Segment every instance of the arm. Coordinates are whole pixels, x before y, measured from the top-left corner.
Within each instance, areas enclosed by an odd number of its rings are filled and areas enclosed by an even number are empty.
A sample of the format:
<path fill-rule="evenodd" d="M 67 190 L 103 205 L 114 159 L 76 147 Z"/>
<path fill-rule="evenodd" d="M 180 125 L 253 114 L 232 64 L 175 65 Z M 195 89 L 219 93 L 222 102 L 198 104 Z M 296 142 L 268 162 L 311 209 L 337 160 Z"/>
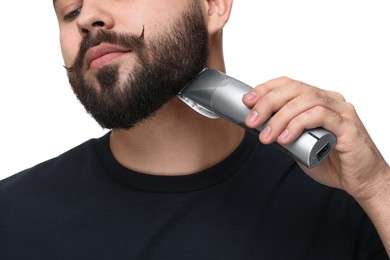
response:
<path fill-rule="evenodd" d="M 257 127 L 261 124 L 272 114 L 276 112 L 266 128 L 262 131 L 259 137 L 261 142 L 267 144 L 277 141 L 282 144 L 287 144 L 295 140 L 303 130 L 321 126 L 337 135 L 337 143 L 331 155 L 323 163 L 312 169 L 302 168 L 307 174 L 317 181 L 325 185 L 342 189 L 354 197 L 366 212 L 374 224 L 380 236 L 389 256 L 390 254 L 390 168 L 373 142 L 352 105 L 346 101 L 339 93 L 323 90 L 289 78 L 284 77 L 265 82 L 243 97 L 243 102 L 252 109 L 245 120 L 248 127 Z"/>
<path fill-rule="evenodd" d="M 390 176 L 390 169 L 388 165 L 387 168 L 383 173 L 383 180 L 379 179 L 378 184 L 373 186 L 373 196 L 366 198 L 355 198 L 371 219 L 377 230 L 385 247 L 387 253 L 390 257 Z"/>

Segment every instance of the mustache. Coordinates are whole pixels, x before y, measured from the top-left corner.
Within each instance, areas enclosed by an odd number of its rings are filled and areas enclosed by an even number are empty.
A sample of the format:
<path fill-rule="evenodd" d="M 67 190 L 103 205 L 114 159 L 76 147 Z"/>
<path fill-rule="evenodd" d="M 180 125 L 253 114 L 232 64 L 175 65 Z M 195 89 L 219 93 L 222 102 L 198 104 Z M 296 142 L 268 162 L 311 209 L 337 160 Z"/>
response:
<path fill-rule="evenodd" d="M 143 25 L 141 34 L 137 35 L 133 33 L 117 33 L 117 32 L 100 29 L 97 31 L 95 35 L 88 35 L 84 38 L 80 44 L 78 53 L 73 64 L 69 67 L 63 66 L 68 73 L 81 70 L 83 66 L 84 58 L 88 50 L 93 47 L 100 45 L 102 43 L 108 43 L 118 45 L 131 50 L 135 52 L 139 52 L 143 48 L 145 44 L 144 33 L 145 29 Z"/>

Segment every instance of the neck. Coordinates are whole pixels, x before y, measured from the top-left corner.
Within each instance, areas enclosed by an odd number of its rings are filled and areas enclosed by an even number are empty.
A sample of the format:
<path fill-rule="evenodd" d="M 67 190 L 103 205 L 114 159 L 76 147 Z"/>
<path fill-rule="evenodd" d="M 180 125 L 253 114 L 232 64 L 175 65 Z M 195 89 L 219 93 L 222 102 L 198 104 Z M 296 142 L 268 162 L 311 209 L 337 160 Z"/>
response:
<path fill-rule="evenodd" d="M 117 161 L 125 167 L 143 173 L 158 175 L 184 175 L 194 173 L 210 167 L 216 164 L 225 158 L 236 148 L 243 138 L 244 130 L 237 126 L 223 119 L 209 119 L 200 115 L 176 98 L 174 98 L 169 102 L 152 117 L 133 128 L 128 130 L 113 130 L 110 137 L 110 146 L 113 154 Z"/>

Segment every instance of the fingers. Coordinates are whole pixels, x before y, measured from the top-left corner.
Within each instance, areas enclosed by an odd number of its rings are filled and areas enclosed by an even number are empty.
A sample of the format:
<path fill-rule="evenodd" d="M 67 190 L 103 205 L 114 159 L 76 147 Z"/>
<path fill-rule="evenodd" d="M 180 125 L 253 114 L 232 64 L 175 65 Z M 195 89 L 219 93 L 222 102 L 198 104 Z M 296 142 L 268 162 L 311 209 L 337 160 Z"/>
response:
<path fill-rule="evenodd" d="M 303 130 L 321 126 L 331 131 L 335 129 L 335 124 L 341 124 L 343 120 L 343 115 L 348 110 L 348 106 L 344 98 L 340 94 L 335 92 L 322 90 L 304 83 L 284 77 L 281 77 L 267 82 L 255 88 L 243 97 L 243 101 L 251 110 L 246 119 L 247 126 L 253 128 L 257 128 L 273 115 L 260 135 L 260 140 L 264 143 L 273 143 L 276 139 L 279 143 L 286 144 L 292 142 L 300 135 Z"/>

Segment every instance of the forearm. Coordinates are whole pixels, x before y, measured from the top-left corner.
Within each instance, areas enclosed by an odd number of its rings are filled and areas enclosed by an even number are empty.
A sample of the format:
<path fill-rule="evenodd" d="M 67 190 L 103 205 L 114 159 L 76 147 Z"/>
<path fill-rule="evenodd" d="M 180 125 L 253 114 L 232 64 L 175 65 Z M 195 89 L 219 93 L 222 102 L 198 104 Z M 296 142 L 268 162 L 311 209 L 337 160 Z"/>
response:
<path fill-rule="evenodd" d="M 357 199 L 358 202 L 369 216 L 375 227 L 380 236 L 387 253 L 390 257 L 390 168 L 387 164 L 387 167 L 383 175 L 384 177 L 374 196 L 368 199 Z"/>

